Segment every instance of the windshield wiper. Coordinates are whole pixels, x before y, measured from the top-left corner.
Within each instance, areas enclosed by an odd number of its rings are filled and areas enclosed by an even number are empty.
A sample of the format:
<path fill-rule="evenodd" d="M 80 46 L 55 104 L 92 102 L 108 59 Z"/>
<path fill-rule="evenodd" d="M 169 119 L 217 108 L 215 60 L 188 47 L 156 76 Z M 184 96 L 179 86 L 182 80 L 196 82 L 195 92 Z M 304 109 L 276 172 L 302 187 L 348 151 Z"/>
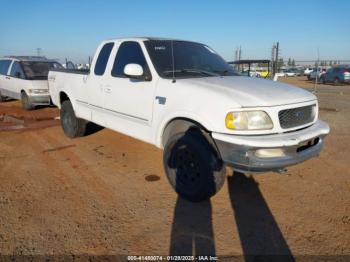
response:
<path fill-rule="evenodd" d="M 229 70 L 215 70 L 216 73 L 218 73 L 218 75 L 224 76 L 228 74 L 229 72 Z"/>
<path fill-rule="evenodd" d="M 207 76 L 219 76 L 219 74 L 213 72 L 205 71 L 207 70 L 195 69 L 178 69 L 174 71 L 176 73 L 196 73 Z M 172 70 L 165 70 L 167 71 L 163 71 L 163 75 L 164 74 L 168 75 L 169 74 L 174 72 Z"/>

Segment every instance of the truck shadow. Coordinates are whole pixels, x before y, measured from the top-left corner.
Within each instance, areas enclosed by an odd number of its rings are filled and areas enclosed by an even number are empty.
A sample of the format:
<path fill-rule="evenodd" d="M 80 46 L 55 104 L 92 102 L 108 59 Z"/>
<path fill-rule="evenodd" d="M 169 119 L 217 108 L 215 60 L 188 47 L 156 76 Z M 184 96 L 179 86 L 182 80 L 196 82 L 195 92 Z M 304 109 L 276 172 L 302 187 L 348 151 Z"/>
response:
<path fill-rule="evenodd" d="M 228 177 L 228 186 L 230 199 L 239 235 L 244 257 L 246 261 L 295 261 L 291 251 L 270 210 L 259 188 L 259 184 L 252 177 L 248 177 L 243 174 L 235 172 L 232 176 Z"/>
<path fill-rule="evenodd" d="M 88 136 L 94 134 L 104 129 L 104 127 L 103 127 L 91 122 L 88 122 L 86 128 L 85 134 L 83 135 Z"/>
<path fill-rule="evenodd" d="M 253 178 L 249 178 L 244 175 L 236 172 L 233 176 L 228 177 L 228 187 L 230 200 L 237 227 L 245 261 L 295 261 L 291 251 L 261 192 L 260 192 L 258 184 Z M 174 216 L 171 234 L 170 249 L 169 251 L 170 255 L 208 255 L 215 256 L 216 252 L 212 222 L 212 208 L 210 200 L 198 203 L 192 203 L 178 196 L 174 212 Z"/>
<path fill-rule="evenodd" d="M 174 218 L 172 228 L 169 254 L 172 255 L 216 255 L 215 247 L 212 224 L 212 208 L 209 200 L 198 203 L 193 203 L 178 197 L 177 200 L 174 212 Z"/>

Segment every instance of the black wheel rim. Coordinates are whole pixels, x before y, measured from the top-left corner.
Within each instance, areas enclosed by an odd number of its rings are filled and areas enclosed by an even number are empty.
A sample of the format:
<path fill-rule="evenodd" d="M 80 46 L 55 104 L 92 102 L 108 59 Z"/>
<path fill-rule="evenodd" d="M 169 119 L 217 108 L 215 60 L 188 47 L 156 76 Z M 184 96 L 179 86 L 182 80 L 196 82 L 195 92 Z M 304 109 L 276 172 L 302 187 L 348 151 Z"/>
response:
<path fill-rule="evenodd" d="M 201 177 L 200 166 L 198 158 L 195 153 L 187 147 L 179 148 L 176 152 L 173 157 L 173 164 L 176 171 L 176 185 L 183 188 L 187 191 L 191 191 L 197 188 L 200 184 Z"/>

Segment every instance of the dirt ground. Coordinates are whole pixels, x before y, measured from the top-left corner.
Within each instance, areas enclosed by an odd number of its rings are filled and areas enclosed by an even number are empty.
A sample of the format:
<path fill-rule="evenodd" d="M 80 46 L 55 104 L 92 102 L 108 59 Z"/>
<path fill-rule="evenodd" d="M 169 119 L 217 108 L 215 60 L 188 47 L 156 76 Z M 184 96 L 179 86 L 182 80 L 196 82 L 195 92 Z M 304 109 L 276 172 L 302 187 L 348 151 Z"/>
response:
<path fill-rule="evenodd" d="M 327 137 L 324 149 L 320 157 L 290 168 L 287 175 L 270 174 L 249 176 L 235 174 L 227 168 L 228 178 L 222 190 L 208 202 L 190 203 L 176 196 L 166 179 L 162 166 L 162 151 L 152 146 L 112 131 L 91 126 L 87 137 L 71 140 L 64 136 L 58 121 L 53 119 L 59 114 L 57 108 L 41 108 L 28 112 L 22 110 L 18 101 L 0 103 L 0 254 L 5 255 L 116 255 L 210 254 L 229 259 L 233 256 L 267 254 L 287 254 L 299 257 L 322 255 L 350 255 L 350 86 L 318 85 L 317 92 L 320 102 L 320 117 L 331 125 L 331 134 Z M 303 77 L 280 80 L 312 90 L 314 86 Z"/>

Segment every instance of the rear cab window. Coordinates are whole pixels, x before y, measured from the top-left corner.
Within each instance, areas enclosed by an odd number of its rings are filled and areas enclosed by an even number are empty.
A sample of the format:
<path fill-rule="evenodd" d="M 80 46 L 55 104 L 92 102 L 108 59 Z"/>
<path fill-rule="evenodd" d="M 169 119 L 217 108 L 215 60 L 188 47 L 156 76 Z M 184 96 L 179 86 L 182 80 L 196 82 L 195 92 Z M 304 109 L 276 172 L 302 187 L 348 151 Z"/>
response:
<path fill-rule="evenodd" d="M 96 61 L 94 71 L 95 75 L 101 76 L 102 75 L 105 73 L 106 66 L 110 56 L 110 54 L 113 48 L 114 44 L 115 43 L 106 43 L 102 48 L 100 51 L 100 52 Z"/>
<path fill-rule="evenodd" d="M 5 60 L 0 60 L 0 74 L 2 75 L 6 75 L 8 74 L 8 70 L 12 62 L 12 60 L 8 60 L 9 59 Z"/>

